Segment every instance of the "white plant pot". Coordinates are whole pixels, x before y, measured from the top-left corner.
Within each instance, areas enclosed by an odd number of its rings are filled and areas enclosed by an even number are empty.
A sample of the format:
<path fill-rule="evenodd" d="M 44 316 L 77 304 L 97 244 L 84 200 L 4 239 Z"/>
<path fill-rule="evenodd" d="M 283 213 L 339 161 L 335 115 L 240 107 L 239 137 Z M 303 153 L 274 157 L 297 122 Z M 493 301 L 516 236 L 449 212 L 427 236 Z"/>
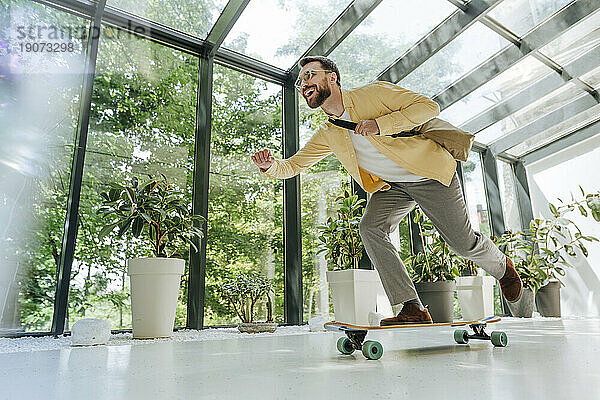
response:
<path fill-rule="evenodd" d="M 184 274 L 185 260 L 173 258 L 139 258 L 128 260 L 128 272 L 131 282 L 131 296 L 132 318 L 133 338 L 141 338 L 172 337 L 181 277 Z"/>
<path fill-rule="evenodd" d="M 341 322 L 364 325 L 368 325 L 369 322 L 368 317 L 370 312 L 376 312 L 379 310 L 383 314 L 387 314 L 391 313 L 391 307 L 384 292 L 382 284 L 377 270 L 353 269 L 348 270 L 332 271 L 326 271 L 327 279 L 330 286 L 333 301 L 335 320 Z"/>
<path fill-rule="evenodd" d="M 494 315 L 494 286 L 496 282 L 495 278 L 491 276 L 465 276 L 455 278 L 456 282 L 456 287 L 463 320 L 469 321 L 485 317 Z"/>

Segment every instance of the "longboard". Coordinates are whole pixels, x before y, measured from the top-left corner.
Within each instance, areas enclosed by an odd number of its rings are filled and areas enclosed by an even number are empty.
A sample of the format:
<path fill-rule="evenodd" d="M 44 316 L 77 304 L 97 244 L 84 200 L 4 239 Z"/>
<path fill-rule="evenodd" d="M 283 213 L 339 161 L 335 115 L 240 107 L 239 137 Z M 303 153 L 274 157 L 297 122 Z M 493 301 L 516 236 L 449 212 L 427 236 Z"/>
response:
<path fill-rule="evenodd" d="M 364 326 L 332 321 L 324 324 L 325 329 L 331 331 L 339 331 L 344 332 L 346 336 L 340 338 L 337 342 L 337 349 L 343 354 L 350 355 L 356 350 L 361 350 L 366 359 L 377 360 L 383 355 L 383 347 L 378 341 L 364 341 L 369 330 L 407 329 L 440 327 L 447 326 L 454 327 L 469 326 L 474 334 L 469 334 L 468 330 L 463 330 L 459 329 L 454 332 L 454 340 L 459 344 L 467 344 L 470 339 L 483 340 L 490 340 L 495 347 L 506 347 L 508 340 L 506 333 L 499 331 L 493 331 L 489 336 L 485 331 L 486 324 L 498 322 L 502 319 L 496 316 L 492 316 L 469 321 L 456 321 L 443 323 L 423 324 L 390 325 L 388 326 Z"/>

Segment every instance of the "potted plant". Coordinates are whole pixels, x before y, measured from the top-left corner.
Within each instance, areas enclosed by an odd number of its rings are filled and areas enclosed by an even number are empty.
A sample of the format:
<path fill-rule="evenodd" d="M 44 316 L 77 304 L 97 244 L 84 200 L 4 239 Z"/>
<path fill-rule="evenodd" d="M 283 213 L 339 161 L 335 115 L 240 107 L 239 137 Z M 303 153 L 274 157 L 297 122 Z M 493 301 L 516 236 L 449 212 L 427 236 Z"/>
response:
<path fill-rule="evenodd" d="M 527 308 L 525 314 L 530 315 L 529 309 L 533 310 L 534 300 L 540 315 L 560 317 L 560 288 L 563 284 L 560 278 L 566 274 L 565 268 L 573 267 L 568 258 L 577 256 L 575 249 L 579 249 L 586 258 L 589 253 L 583 242 L 591 242 L 598 241 L 597 237 L 583 235 L 580 229 L 572 220 L 565 218 L 566 214 L 577 209 L 585 217 L 592 216 L 596 221 L 600 221 L 600 193 L 587 194 L 580 186 L 581 193 L 585 197 L 581 200 L 576 200 L 572 194 L 572 201 L 567 203 L 559 198 L 560 206 L 549 203 L 549 209 L 552 214 L 551 218 L 537 218 L 530 222 L 529 231 L 516 233 L 506 232 L 499 241 L 506 254 L 512 259 L 520 275 L 526 279 L 524 286 L 531 289 L 533 293 L 526 292 L 525 304 L 518 308 Z M 509 308 L 512 312 L 517 305 L 509 304 Z M 518 261 L 519 267 L 514 261 Z"/>
<path fill-rule="evenodd" d="M 455 277 L 459 275 L 458 262 L 458 256 L 450 250 L 445 242 L 437 232 L 431 222 L 425 218 L 420 210 L 416 210 L 414 220 L 419 225 L 419 235 L 422 247 L 424 251 L 408 257 L 405 263 L 413 281 L 422 303 L 428 306 L 431 315 L 434 322 L 449 322 L 454 320 L 454 294 L 456 286 Z"/>
<path fill-rule="evenodd" d="M 458 268 L 461 274 L 455 278 L 457 295 L 463 320 L 473 320 L 484 317 L 494 315 L 494 288 L 496 280 L 493 276 L 485 275 L 477 272 L 482 270 L 477 268 L 473 261 L 457 257 Z"/>
<path fill-rule="evenodd" d="M 267 278 L 254 273 L 246 273 L 238 276 L 234 279 L 227 282 L 222 286 L 221 290 L 241 321 L 238 325 L 238 331 L 248 333 L 275 332 L 278 324 L 273 322 L 273 303 L 271 296 L 274 292 L 274 288 L 272 282 Z M 254 322 L 255 306 L 266 298 L 266 305 L 267 313 L 266 322 Z"/>
<path fill-rule="evenodd" d="M 583 217 L 593 217 L 596 221 L 600 221 L 600 192 L 588 194 L 580 187 L 583 199 L 577 201 L 571 193 L 571 202 L 565 202 L 559 198 L 560 205 L 558 207 L 549 202 L 549 209 L 552 214 L 551 218 L 534 220 L 530 227 L 530 231 L 534 241 L 538 244 L 540 253 L 545 256 L 543 266 L 548 276 L 547 281 L 537 292 L 535 297 L 536 307 L 542 316 L 557 317 L 561 316 L 560 305 L 560 288 L 565 285 L 559 279 L 567 273 L 563 267 L 573 267 L 566 256 L 576 257 L 575 248 L 579 248 L 586 258 L 589 252 L 582 242 L 587 241 L 591 242 L 599 240 L 595 237 L 583 235 L 579 227 L 571 220 L 566 218 L 567 214 L 577 209 Z"/>
<path fill-rule="evenodd" d="M 342 322 L 365 325 L 369 323 L 368 318 L 369 313 L 377 310 L 377 296 L 384 296 L 383 286 L 376 270 L 359 269 L 358 264 L 363 252 L 363 245 L 359 232 L 359 225 L 363 211 L 362 204 L 364 200 L 345 189 L 343 196 L 339 196 L 336 201 L 339 205 L 335 218 L 328 218 L 327 223 L 317 227 L 321 233 L 318 238 L 322 243 L 321 247 L 317 254 L 325 252 L 329 271 L 325 273 L 330 286 L 334 309 L 335 319 Z"/>
<path fill-rule="evenodd" d="M 204 218 L 191 212 L 190 206 L 185 202 L 184 193 L 169 183 L 163 174 L 156 178 L 150 176 L 148 180 L 138 185 L 138 179 L 133 179 L 131 184 L 127 186 L 116 185 L 107 192 L 101 193 L 102 203 L 97 213 L 104 215 L 106 223 L 99 235 L 104 236 L 117 229 L 117 236 L 122 237 L 126 232 L 135 237 L 143 237 L 155 257 L 128 259 L 128 272 L 131 282 L 131 299 L 133 338 L 169 337 L 172 335 L 181 277 L 184 273 L 185 261 L 179 253 L 184 245 L 189 244 L 194 251 L 198 251 L 194 239 L 202 240 L 203 232 L 199 226 Z"/>
<path fill-rule="evenodd" d="M 492 236 L 492 241 L 512 260 L 513 264 L 523 283 L 522 294 L 520 300 L 514 303 L 506 303 L 512 316 L 529 318 L 532 317 L 534 306 L 535 294 L 539 288 L 543 285 L 548 276 L 544 268 L 542 268 L 543 260 L 539 255 L 535 253 L 535 244 L 531 239 L 531 235 L 524 232 L 515 232 L 507 231 L 499 238 Z"/>

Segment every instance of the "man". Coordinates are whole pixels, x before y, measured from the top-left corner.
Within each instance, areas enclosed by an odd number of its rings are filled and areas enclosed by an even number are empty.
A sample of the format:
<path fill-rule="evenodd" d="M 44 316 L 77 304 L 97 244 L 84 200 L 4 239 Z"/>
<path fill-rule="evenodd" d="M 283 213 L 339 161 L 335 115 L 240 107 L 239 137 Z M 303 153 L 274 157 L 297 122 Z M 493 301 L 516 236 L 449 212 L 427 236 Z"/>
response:
<path fill-rule="evenodd" d="M 516 302 L 521 297 L 522 283 L 511 261 L 488 238 L 473 230 L 469 221 L 461 189 L 456 174 L 456 161 L 448 151 L 437 143 L 420 135 L 395 139 L 389 135 L 413 130 L 439 114 L 439 105 L 428 98 L 390 83 L 376 82 L 351 90 L 341 89 L 340 74 L 334 62 L 324 57 L 306 57 L 299 61 L 300 71 L 296 86 L 311 109 L 319 107 L 332 118 L 358 122 L 354 131 L 338 127 L 329 122 L 321 125 L 306 145 L 290 158 L 276 161 L 267 148 L 257 152 L 251 158 L 265 176 L 282 179 L 293 177 L 333 152 L 351 175 L 371 196 L 360 224 L 359 229 L 366 251 L 378 272 L 387 295 L 393 306 L 403 304 L 402 310 L 394 317 L 383 319 L 381 325 L 432 323 L 431 316 L 420 300 L 407 271 L 389 237 L 390 233 L 417 203 L 432 222 L 442 237 L 456 253 L 471 260 L 500 281 L 502 293 L 509 302 Z"/>

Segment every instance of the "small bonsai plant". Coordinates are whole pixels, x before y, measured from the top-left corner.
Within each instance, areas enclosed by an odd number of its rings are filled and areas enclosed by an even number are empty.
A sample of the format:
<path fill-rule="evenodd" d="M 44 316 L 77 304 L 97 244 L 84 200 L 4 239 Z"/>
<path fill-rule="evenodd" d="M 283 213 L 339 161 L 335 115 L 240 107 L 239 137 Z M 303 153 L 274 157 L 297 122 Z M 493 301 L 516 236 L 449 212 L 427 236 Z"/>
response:
<path fill-rule="evenodd" d="M 364 209 L 361 204 L 366 201 L 358 198 L 358 195 L 352 194 L 346 189 L 343 196 L 339 196 L 335 202 L 340 204 L 335 219 L 328 217 L 327 224 L 316 227 L 322 232 L 318 237 L 322 244 L 320 249 L 317 254 L 325 252 L 328 266 L 331 270 L 340 270 L 358 268 L 358 264 L 362 255 L 364 247 L 359 232 L 359 225 Z"/>
<path fill-rule="evenodd" d="M 183 192 L 167 182 L 167 178 L 162 174 L 156 178 L 151 176 L 143 184 L 138 184 L 138 179 L 134 178 L 129 186 L 114 185 L 108 192 L 101 192 L 102 204 L 97 212 L 104 215 L 106 223 L 100 233 L 101 238 L 117 228 L 119 238 L 129 231 L 134 237 L 140 237 L 145 231 L 145 239 L 151 244 L 153 253 L 157 257 L 182 257 L 178 252 L 183 244 L 189 244 L 195 251 L 199 250 L 194 242 L 194 238 L 203 239 L 203 232 L 199 226 L 204 220 L 203 216 L 193 214 L 189 205 L 185 202 Z"/>
<path fill-rule="evenodd" d="M 452 280 L 460 274 L 459 266 L 464 265 L 464 260 L 451 250 L 436 230 L 431 221 L 425 218 L 422 212 L 418 208 L 415 212 L 414 222 L 419 225 L 419 237 L 424 251 L 410 256 L 405 261 L 409 272 L 414 282 L 435 282 L 439 281 Z"/>
<path fill-rule="evenodd" d="M 254 322 L 255 306 L 260 302 L 266 300 L 266 308 L 267 310 L 266 323 L 273 323 L 273 303 L 271 296 L 274 292 L 274 286 L 271 280 L 255 273 L 245 273 L 238 276 L 234 279 L 230 279 L 223 284 L 221 291 L 235 311 L 242 323 L 250 324 Z"/>

